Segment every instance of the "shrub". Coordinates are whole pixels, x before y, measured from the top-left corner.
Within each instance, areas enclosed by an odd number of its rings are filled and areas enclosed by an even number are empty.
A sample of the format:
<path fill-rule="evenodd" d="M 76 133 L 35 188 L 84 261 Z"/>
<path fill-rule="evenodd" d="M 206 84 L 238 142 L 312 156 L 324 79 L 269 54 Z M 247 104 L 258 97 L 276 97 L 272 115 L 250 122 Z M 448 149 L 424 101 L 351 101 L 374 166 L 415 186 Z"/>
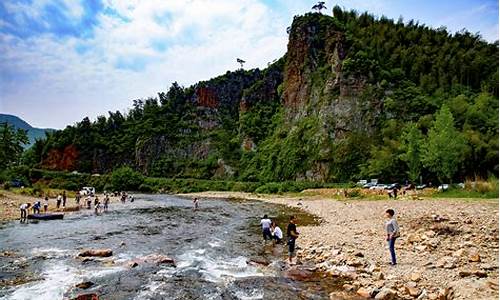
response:
<path fill-rule="evenodd" d="M 362 195 L 362 193 L 360 189 L 353 189 L 349 191 L 347 196 L 350 198 L 354 198 L 361 197 Z"/>
<path fill-rule="evenodd" d="M 280 192 L 282 188 L 280 184 L 278 183 L 267 183 L 259 187 L 254 191 L 257 193 L 267 193 L 271 194 L 272 193 L 276 193 Z"/>
<path fill-rule="evenodd" d="M 10 182 L 5 182 L 3 188 L 6 190 L 10 190 L 11 186 Z"/>
<path fill-rule="evenodd" d="M 158 189 L 146 183 L 144 183 L 139 186 L 138 190 L 145 193 L 153 193 L 158 191 Z"/>
<path fill-rule="evenodd" d="M 129 167 L 122 167 L 113 171 L 111 175 L 111 185 L 118 190 L 137 190 L 144 181 L 144 177 L 138 172 Z M 103 183 L 102 187 L 103 189 L 104 185 Z"/>

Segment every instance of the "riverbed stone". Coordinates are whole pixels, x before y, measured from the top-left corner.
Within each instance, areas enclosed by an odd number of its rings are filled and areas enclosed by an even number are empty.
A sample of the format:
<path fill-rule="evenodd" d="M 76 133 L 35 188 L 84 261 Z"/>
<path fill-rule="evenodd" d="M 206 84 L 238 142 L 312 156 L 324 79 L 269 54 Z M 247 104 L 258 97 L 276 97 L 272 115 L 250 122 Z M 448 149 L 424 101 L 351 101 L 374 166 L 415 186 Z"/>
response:
<path fill-rule="evenodd" d="M 358 289 L 356 293 L 360 296 L 366 298 L 371 298 L 370 292 L 371 291 L 366 288 L 362 287 Z"/>
<path fill-rule="evenodd" d="M 380 300 L 390 300 L 394 299 L 396 295 L 396 291 L 393 290 L 388 288 L 382 288 L 380 291 L 374 298 Z"/>
<path fill-rule="evenodd" d="M 82 289 L 87 289 L 94 285 L 94 283 L 90 281 L 83 281 L 83 282 L 76 284 L 75 287 Z"/>
<path fill-rule="evenodd" d="M 78 256 L 83 257 L 109 257 L 113 255 L 113 251 L 110 249 L 84 249 L 86 250 L 82 250 L 78 255 Z"/>

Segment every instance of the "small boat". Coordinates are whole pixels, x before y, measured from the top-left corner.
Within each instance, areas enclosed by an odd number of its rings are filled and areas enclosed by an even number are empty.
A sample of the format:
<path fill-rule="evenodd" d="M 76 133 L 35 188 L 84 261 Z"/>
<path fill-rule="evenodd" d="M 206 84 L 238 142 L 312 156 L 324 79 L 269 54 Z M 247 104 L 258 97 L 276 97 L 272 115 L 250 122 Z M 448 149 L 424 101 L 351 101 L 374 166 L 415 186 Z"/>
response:
<path fill-rule="evenodd" d="M 50 220 L 63 219 L 64 215 L 65 214 L 53 213 L 47 213 L 43 214 L 30 214 L 26 217 L 29 219 L 40 220 Z"/>

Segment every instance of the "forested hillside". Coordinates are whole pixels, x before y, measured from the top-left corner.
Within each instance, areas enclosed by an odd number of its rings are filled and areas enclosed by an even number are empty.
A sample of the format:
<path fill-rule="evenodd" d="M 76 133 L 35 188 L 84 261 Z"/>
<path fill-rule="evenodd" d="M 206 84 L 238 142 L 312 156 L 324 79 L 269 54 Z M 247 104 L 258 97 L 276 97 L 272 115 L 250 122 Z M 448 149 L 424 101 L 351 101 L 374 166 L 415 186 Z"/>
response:
<path fill-rule="evenodd" d="M 444 28 L 433 29 L 414 21 L 406 22 L 374 17 L 366 13 L 360 14 L 335 7 L 332 16 L 313 13 L 295 17 L 290 29 L 287 54 L 263 70 L 238 70 L 185 88 L 174 83 L 167 92 L 160 92 L 156 98 L 134 100 L 133 106 L 126 115 L 116 111 L 91 121 L 87 118 L 63 130 L 50 133 L 47 139 L 39 141 L 25 154 L 24 161 L 31 165 L 49 169 L 104 173 L 127 164 L 148 176 L 215 179 L 226 178 L 250 181 L 304 180 L 342 182 L 363 178 L 376 178 L 387 180 L 437 181 L 463 180 L 468 177 L 485 177 L 498 173 L 498 43 L 489 43 L 466 31 L 450 35 Z"/>
<path fill-rule="evenodd" d="M 28 139 L 28 143 L 23 146 L 27 148 L 32 145 L 33 145 L 36 139 L 40 139 L 45 138 L 45 133 L 49 131 L 53 131 L 55 129 L 43 128 L 36 128 L 32 126 L 20 118 L 16 116 L 5 114 L 0 114 L 0 123 L 7 123 L 11 125 L 16 129 L 21 129 L 26 131 Z"/>

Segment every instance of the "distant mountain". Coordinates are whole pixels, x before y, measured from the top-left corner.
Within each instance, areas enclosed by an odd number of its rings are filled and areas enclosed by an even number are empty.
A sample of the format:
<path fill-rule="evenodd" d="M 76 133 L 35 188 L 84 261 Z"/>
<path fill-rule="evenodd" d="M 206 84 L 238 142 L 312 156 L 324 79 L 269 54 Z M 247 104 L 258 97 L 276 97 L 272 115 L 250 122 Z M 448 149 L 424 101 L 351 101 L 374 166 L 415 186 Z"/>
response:
<path fill-rule="evenodd" d="M 54 129 L 46 128 L 37 128 L 33 127 L 28 123 L 20 118 L 16 116 L 7 114 L 0 114 L 0 123 L 6 122 L 12 125 L 16 128 L 27 130 L 29 140 L 29 144 L 25 145 L 25 149 L 29 147 L 34 143 L 36 139 L 45 138 L 45 132 L 50 131 L 54 131 Z"/>

